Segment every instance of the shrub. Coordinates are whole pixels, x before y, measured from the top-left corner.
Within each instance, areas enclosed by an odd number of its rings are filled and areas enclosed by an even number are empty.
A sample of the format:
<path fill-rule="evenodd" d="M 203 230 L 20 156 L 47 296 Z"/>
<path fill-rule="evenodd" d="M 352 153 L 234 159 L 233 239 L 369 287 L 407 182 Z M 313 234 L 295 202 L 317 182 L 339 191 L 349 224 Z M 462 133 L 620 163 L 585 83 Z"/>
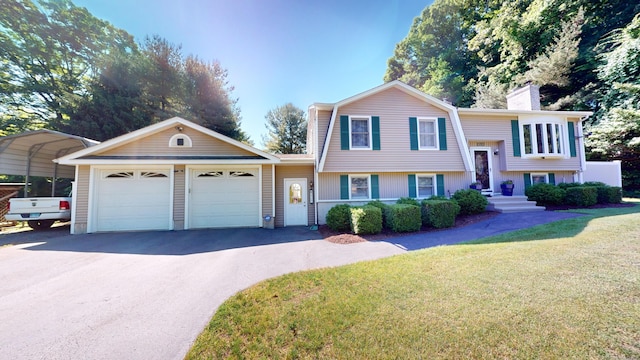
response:
<path fill-rule="evenodd" d="M 574 182 L 572 183 L 561 183 L 557 184 L 558 187 L 562 189 L 566 189 L 572 187 L 578 187 L 583 185 L 580 183 Z"/>
<path fill-rule="evenodd" d="M 417 206 L 419 207 L 420 205 L 419 201 L 413 198 L 409 197 L 401 197 L 403 198 L 399 198 L 396 202 L 396 204 L 406 204 L 410 205 Z"/>
<path fill-rule="evenodd" d="M 451 200 L 446 197 L 447 196 L 440 195 L 434 195 L 432 196 L 428 199 L 426 200 Z"/>
<path fill-rule="evenodd" d="M 598 192 L 596 187 L 590 186 L 583 186 L 579 187 L 571 187 L 566 190 L 566 203 L 570 205 L 574 205 L 580 207 L 586 207 L 591 206 L 596 204 L 598 199 Z"/>
<path fill-rule="evenodd" d="M 381 232 L 382 228 L 382 212 L 380 208 L 373 206 L 366 205 L 361 207 L 350 207 L 351 227 L 352 232 L 356 234 L 376 234 Z"/>
<path fill-rule="evenodd" d="M 616 187 L 611 186 L 607 187 L 607 199 L 606 203 L 614 204 L 618 204 L 622 202 L 622 188 L 620 187 Z"/>
<path fill-rule="evenodd" d="M 419 231 L 422 225 L 421 216 L 421 211 L 419 206 L 417 206 L 406 204 L 395 204 L 387 207 L 386 210 L 386 218 L 389 229 L 395 232 L 406 232 Z"/>
<path fill-rule="evenodd" d="M 567 190 L 565 190 L 558 186 L 555 186 L 551 184 L 542 183 L 533 185 L 525 189 L 525 195 L 529 198 L 527 200 L 536 201 L 537 205 L 541 205 L 541 206 L 562 204 L 564 201 L 566 192 L 570 188 L 576 188 L 572 186 L 566 186 Z"/>
<path fill-rule="evenodd" d="M 350 230 L 350 205 L 346 204 L 342 204 L 332 207 L 328 212 L 326 218 L 326 223 L 332 230 L 337 231 L 346 231 Z"/>
<path fill-rule="evenodd" d="M 478 214 L 484 212 L 488 203 L 488 201 L 479 191 L 470 189 L 457 190 L 451 198 L 456 201 L 460 207 L 460 214 L 465 215 Z"/>
<path fill-rule="evenodd" d="M 382 223 L 384 228 L 388 228 L 387 222 L 386 219 L 386 209 L 389 205 L 382 202 L 383 201 L 377 200 L 373 200 L 366 204 L 368 206 L 372 206 L 376 207 L 380 209 L 382 214 Z"/>
<path fill-rule="evenodd" d="M 421 209 L 422 215 L 422 225 L 437 228 L 443 228 L 455 226 L 455 219 L 460 211 L 460 206 L 455 201 L 445 200 L 423 200 Z"/>

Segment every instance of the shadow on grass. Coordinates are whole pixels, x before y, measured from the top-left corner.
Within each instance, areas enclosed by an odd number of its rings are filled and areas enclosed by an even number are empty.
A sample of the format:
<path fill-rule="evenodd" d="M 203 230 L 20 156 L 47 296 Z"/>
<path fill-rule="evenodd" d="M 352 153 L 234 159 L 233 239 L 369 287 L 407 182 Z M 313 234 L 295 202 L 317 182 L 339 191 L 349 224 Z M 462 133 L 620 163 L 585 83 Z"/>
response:
<path fill-rule="evenodd" d="M 493 236 L 485 237 L 473 240 L 463 242 L 463 244 L 485 244 L 511 242 L 519 242 L 573 237 L 582 232 L 593 219 L 605 217 L 640 213 L 640 205 L 634 203 L 633 206 L 592 209 L 580 209 L 557 211 L 557 213 L 576 214 L 578 216 L 522 229 Z"/>

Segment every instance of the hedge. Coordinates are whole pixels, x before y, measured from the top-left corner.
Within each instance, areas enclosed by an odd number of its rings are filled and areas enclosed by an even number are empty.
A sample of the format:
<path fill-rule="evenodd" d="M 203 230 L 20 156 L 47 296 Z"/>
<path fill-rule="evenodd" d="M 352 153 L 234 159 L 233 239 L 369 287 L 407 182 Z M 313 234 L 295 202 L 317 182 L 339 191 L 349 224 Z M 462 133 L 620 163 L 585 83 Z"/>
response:
<path fill-rule="evenodd" d="M 389 229 L 395 232 L 411 232 L 420 230 L 422 224 L 420 207 L 407 204 L 394 204 L 388 206 L 385 211 L 385 215 L 387 220 L 387 225 Z"/>
<path fill-rule="evenodd" d="M 333 207 L 328 211 L 326 218 L 326 223 L 332 230 L 341 232 L 350 230 L 351 227 L 350 222 L 351 213 L 350 212 L 350 205 L 346 204 L 341 204 Z"/>
<path fill-rule="evenodd" d="M 460 207 L 457 202 L 446 200 L 423 200 L 421 209 L 422 217 L 422 225 L 435 228 L 443 228 L 455 226 L 455 220 L 460 211 Z"/>
<path fill-rule="evenodd" d="M 366 204 L 368 206 L 372 206 L 376 207 L 380 209 L 382 214 L 382 222 L 383 228 L 388 228 L 387 224 L 386 215 L 386 209 L 389 205 L 382 202 L 383 201 L 377 200 L 373 200 Z"/>
<path fill-rule="evenodd" d="M 566 195 L 565 200 L 567 204 L 582 207 L 586 207 L 594 205 L 598 203 L 598 192 L 597 187 L 589 186 L 581 186 L 579 187 L 570 187 L 566 189 Z"/>
<path fill-rule="evenodd" d="M 566 192 L 567 190 L 577 187 L 570 184 L 567 184 L 564 188 L 560 186 L 555 186 L 551 184 L 541 183 L 530 186 L 525 190 L 525 194 L 530 201 L 536 201 L 537 205 L 543 206 L 550 205 L 555 205 L 562 204 L 565 200 Z"/>
<path fill-rule="evenodd" d="M 351 231 L 355 234 L 376 234 L 381 232 L 382 228 L 382 212 L 380 208 L 373 206 L 368 206 L 367 205 L 360 207 L 350 207 L 351 227 Z"/>
<path fill-rule="evenodd" d="M 488 204 L 488 200 L 479 191 L 471 189 L 466 189 L 462 190 L 458 190 L 453 194 L 452 199 L 456 201 L 460 207 L 460 214 L 465 215 L 479 214 L 485 212 Z"/>

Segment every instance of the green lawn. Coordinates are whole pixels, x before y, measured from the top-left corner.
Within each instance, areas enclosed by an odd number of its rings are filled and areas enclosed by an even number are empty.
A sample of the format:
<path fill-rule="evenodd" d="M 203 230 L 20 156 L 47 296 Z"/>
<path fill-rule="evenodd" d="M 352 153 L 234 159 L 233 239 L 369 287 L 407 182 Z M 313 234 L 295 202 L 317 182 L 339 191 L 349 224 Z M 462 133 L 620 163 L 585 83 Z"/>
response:
<path fill-rule="evenodd" d="M 291 274 L 263 282 L 238 294 L 224 303 L 191 349 L 186 358 L 291 359 L 534 359 L 633 359 L 640 358 L 640 205 L 630 208 L 589 210 L 587 216 L 490 238 L 470 244 L 433 248 L 375 261 L 328 269 Z"/>

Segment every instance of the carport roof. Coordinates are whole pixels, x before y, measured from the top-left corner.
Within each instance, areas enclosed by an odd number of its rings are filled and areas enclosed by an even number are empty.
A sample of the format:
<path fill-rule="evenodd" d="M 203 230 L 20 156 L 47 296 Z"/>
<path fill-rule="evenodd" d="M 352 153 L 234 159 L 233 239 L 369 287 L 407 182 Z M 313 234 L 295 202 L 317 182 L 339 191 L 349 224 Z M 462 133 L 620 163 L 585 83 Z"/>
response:
<path fill-rule="evenodd" d="M 99 144 L 97 141 L 74 135 L 46 129 L 30 131 L 19 134 L 0 137 L 0 174 L 15 175 L 23 175 L 54 177 L 74 178 L 74 168 L 70 166 L 58 166 L 53 160 L 76 151 Z"/>

